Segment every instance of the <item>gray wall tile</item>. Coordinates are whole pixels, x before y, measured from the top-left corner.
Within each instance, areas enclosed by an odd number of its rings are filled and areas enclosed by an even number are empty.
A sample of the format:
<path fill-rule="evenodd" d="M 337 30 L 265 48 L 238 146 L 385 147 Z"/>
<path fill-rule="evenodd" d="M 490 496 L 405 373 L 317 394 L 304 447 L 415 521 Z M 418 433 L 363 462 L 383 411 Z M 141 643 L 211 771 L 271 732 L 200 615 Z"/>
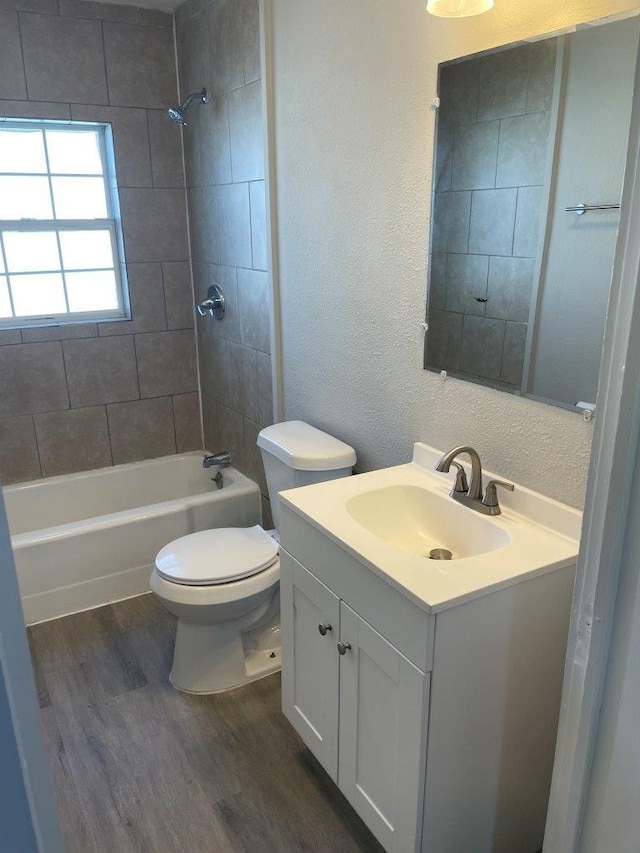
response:
<path fill-rule="evenodd" d="M 489 263 L 489 257 L 482 255 L 460 255 L 452 254 L 448 256 L 446 292 L 446 310 L 466 314 L 478 316 L 485 316 L 485 303 L 478 302 L 477 298 L 487 298 L 487 282 Z"/>
<path fill-rule="evenodd" d="M 258 434 L 261 428 L 260 425 L 244 417 L 243 426 L 243 434 L 245 465 L 245 473 L 258 484 L 262 495 L 268 495 L 268 491 L 264 467 L 260 450 L 257 445 Z"/>
<path fill-rule="evenodd" d="M 274 401 L 272 379 L 272 367 L 271 356 L 258 351 L 256 358 L 258 391 L 258 420 L 260 425 L 264 427 L 273 423 L 274 414 L 273 411 L 273 405 Z"/>
<path fill-rule="evenodd" d="M 434 197 L 432 249 L 437 252 L 466 252 L 468 248 L 468 238 L 471 203 L 471 192 L 447 192 L 445 193 L 436 193 Z"/>
<path fill-rule="evenodd" d="M 215 188 L 205 187 L 191 187 L 188 191 L 189 217 L 189 224 L 191 244 L 191 252 L 193 260 L 197 262 L 206 261 L 212 263 L 218 263 L 220 259 L 218 213 Z"/>
<path fill-rule="evenodd" d="M 435 158 L 434 192 L 448 192 L 451 188 L 453 158 L 454 136 L 454 128 L 442 127 L 439 123 L 437 133 L 437 138 Z"/>
<path fill-rule="evenodd" d="M 154 261 L 175 261 L 188 259 L 188 248 L 184 191 L 180 189 L 161 189 L 125 188 L 120 191 L 120 200 L 125 240 L 125 252 L 128 263 Z"/>
<path fill-rule="evenodd" d="M 181 135 L 179 127 L 169 119 L 166 110 L 158 111 L 147 111 L 153 183 L 154 187 L 184 187 L 184 178 Z"/>
<path fill-rule="evenodd" d="M 252 260 L 251 229 L 249 194 L 248 183 L 224 185 L 217 187 L 219 256 L 220 264 L 250 268 Z"/>
<path fill-rule="evenodd" d="M 168 329 L 183 329 L 194 328 L 194 298 L 192 288 L 190 269 L 188 262 L 164 262 L 162 266 L 167 323 Z"/>
<path fill-rule="evenodd" d="M 219 403 L 215 400 L 203 393 L 202 397 L 203 423 L 204 449 L 210 452 L 218 452 L 218 449 L 222 447 L 218 438 L 218 427 L 217 414 Z M 232 464 L 237 467 L 237 461 L 232 459 Z"/>
<path fill-rule="evenodd" d="M 264 179 L 264 152 L 261 81 L 259 80 L 234 90 L 228 95 L 232 174 L 234 182 L 252 181 Z"/>
<path fill-rule="evenodd" d="M 501 319 L 522 323 L 526 323 L 529 317 L 530 303 L 535 263 L 534 259 L 526 258 L 491 257 L 489 269 L 488 292 L 488 302 L 486 306 L 486 316 Z"/>
<path fill-rule="evenodd" d="M 113 459 L 114 464 L 122 464 L 176 453 L 175 433 L 172 401 L 171 397 L 159 398 L 112 404 L 107 407 L 108 419 Z"/>
<path fill-rule="evenodd" d="M 264 197 L 264 170 L 259 35 L 259 5 L 257 0 L 219 0 L 207 3 L 202 0 L 190 0 L 176 11 L 176 26 L 182 97 L 206 84 L 211 101 L 195 113 L 184 133 L 185 164 L 188 184 L 194 290 L 196 301 L 205 297 L 208 285 L 217 280 L 226 296 L 227 310 L 223 322 L 196 317 L 206 444 L 231 447 L 235 465 L 243 470 L 245 458 L 244 422 L 256 425 L 271 422 L 273 408 L 269 356 L 247 346 L 237 346 L 241 340 L 269 348 L 262 316 L 255 322 L 253 316 L 262 293 L 262 278 L 256 291 L 250 270 L 267 271 L 268 251 Z M 268 387 L 258 390 L 259 367 L 268 377 Z M 238 276 L 242 277 L 245 290 L 239 293 Z M 201 25 L 205 15 L 208 23 L 206 33 Z"/>
<path fill-rule="evenodd" d="M 155 26 L 171 30 L 173 29 L 173 17 L 172 13 L 163 11 L 159 9 L 137 7 L 137 20 L 140 25 L 145 26 Z"/>
<path fill-rule="evenodd" d="M 146 111 L 141 109 L 119 108 L 91 105 L 75 105 L 71 107 L 73 120 L 109 122 L 112 126 L 115 156 L 117 182 L 119 187 L 152 187 L 151 163 L 149 151 L 149 139 Z"/>
<path fill-rule="evenodd" d="M 2 366 L 0 373 L 0 418 L 69 408 L 69 404 L 61 346 L 60 342 L 24 344 L 3 347 L 1 352 Z"/>
<path fill-rule="evenodd" d="M 531 112 L 551 109 L 552 105 L 555 74 L 557 43 L 557 39 L 545 39 L 528 46 L 530 66 L 529 83 L 527 95 L 527 111 Z"/>
<path fill-rule="evenodd" d="M 32 416 L 0 419 L 0 483 L 4 485 L 35 479 L 41 477 L 41 471 Z"/>
<path fill-rule="evenodd" d="M 478 121 L 522 114 L 526 111 L 529 71 L 529 57 L 527 51 L 519 47 L 491 54 L 480 59 L 480 69 L 478 111 Z"/>
<path fill-rule="evenodd" d="M 58 0 L 59 15 L 66 16 L 134 23 L 138 23 L 138 9 L 134 6 L 111 3 L 99 3 L 92 0 Z"/>
<path fill-rule="evenodd" d="M 228 401 L 229 407 L 254 421 L 257 421 L 258 404 L 256 350 L 238 345 L 232 342 L 227 342 L 226 347 L 228 386 Z"/>
<path fill-rule="evenodd" d="M 20 37 L 17 12 L 11 11 L 0 11 L 0 56 L 2 60 L 2 72 L 0 76 L 0 98 L 10 98 L 24 99 L 27 95 L 22 56 L 20 45 Z"/>
<path fill-rule="evenodd" d="M 226 339 L 213 335 L 208 324 L 199 335 L 198 351 L 200 362 L 200 380 L 203 393 L 224 405 L 228 404 L 228 381 L 227 374 Z"/>
<path fill-rule="evenodd" d="M 200 396 L 198 392 L 179 395 L 173 397 L 173 405 L 177 452 L 180 453 L 203 449 L 203 444 L 200 413 Z"/>
<path fill-rule="evenodd" d="M 193 332 L 189 330 L 173 331 L 136 335 L 135 342 L 141 397 L 157 397 L 196 391 L 195 344 Z"/>
<path fill-rule="evenodd" d="M 438 117 L 439 127 L 450 127 L 476 121 L 478 98 L 479 66 L 478 61 L 470 61 L 451 65 L 441 69 L 438 91 L 440 99 L 440 105 Z"/>
<path fill-rule="evenodd" d="M 138 399 L 139 392 L 133 336 L 111 337 L 64 341 L 63 346 L 70 400 L 72 408 L 97 405 L 104 403 Z"/>
<path fill-rule="evenodd" d="M 206 12 L 208 20 L 209 46 L 211 65 L 211 83 L 212 93 L 217 95 L 229 92 L 245 83 L 244 60 L 241 47 L 243 34 L 242 13 L 241 4 L 232 0 L 221 0 L 221 2 L 209 3 Z"/>
<path fill-rule="evenodd" d="M 162 267 L 161 263 L 130 263 L 127 267 L 127 273 L 132 316 L 132 320 L 123 320 L 99 324 L 99 336 L 124 335 L 130 335 L 135 333 L 157 331 L 164 331 L 167 327 L 165 308 Z"/>
<path fill-rule="evenodd" d="M 71 115 L 70 105 L 65 103 L 42 102 L 32 101 L 12 101 L 2 100 L 0 103 L 0 115 L 7 117 L 45 119 L 69 119 Z"/>
<path fill-rule="evenodd" d="M 265 181 L 258 181 L 249 184 L 250 195 L 251 230 L 252 250 L 252 269 L 268 270 L 268 243 L 266 214 Z"/>
<path fill-rule="evenodd" d="M 240 272 L 236 267 L 209 265 L 206 286 L 212 283 L 217 283 L 221 288 L 225 297 L 225 314 L 222 321 L 216 321 L 215 319 L 205 318 L 205 323 L 210 334 L 222 337 L 237 342 L 241 342 L 241 324 L 240 307 L 238 293 L 238 276 Z"/>
<path fill-rule="evenodd" d="M 7 10 L 11 10 L 27 12 L 39 12 L 45 14 L 58 15 L 58 4 L 57 0 L 0 0 L 0 9 Z"/>
<path fill-rule="evenodd" d="M 94 337 L 98 337 L 98 324 L 77 324 L 43 327 L 26 328 L 22 330 L 22 341 L 25 343 L 31 343 L 49 341 L 58 341 Z"/>
<path fill-rule="evenodd" d="M 453 190 L 462 190 L 484 188 L 493 188 L 495 184 L 498 144 L 499 121 L 491 121 L 457 128 L 455 132 L 451 188 Z"/>
<path fill-rule="evenodd" d="M 428 272 L 429 278 L 429 311 L 434 309 L 439 310 L 445 309 L 447 278 L 447 262 L 448 254 L 439 252 L 434 252 L 430 255 Z"/>
<path fill-rule="evenodd" d="M 549 135 L 550 112 L 540 112 L 501 120 L 496 187 L 542 184 L 544 176 Z"/>
<path fill-rule="evenodd" d="M 537 257 L 541 249 L 541 226 L 543 218 L 542 200 L 542 186 L 533 186 L 529 187 L 519 187 L 518 193 L 513 250 L 514 256 L 525 257 Z"/>
<path fill-rule="evenodd" d="M 201 174 L 198 183 L 209 186 L 228 183 L 232 182 L 231 155 L 231 147 L 229 125 L 229 100 L 228 95 L 217 97 L 212 97 L 207 105 L 203 107 L 200 116 L 201 149 L 199 154 L 201 162 Z"/>
<path fill-rule="evenodd" d="M 259 5 L 255 0 L 237 0 L 238 12 L 241 23 L 241 39 L 240 46 L 244 63 L 244 82 L 248 83 L 259 78 L 261 73 L 260 36 Z"/>
<path fill-rule="evenodd" d="M 41 476 L 31 413 L 58 411 L 69 417 L 38 417 L 38 428 L 43 447 L 52 449 L 44 474 L 110 463 L 104 452 L 104 419 L 96 431 L 99 441 L 85 448 L 92 461 L 84 457 L 81 423 L 90 423 L 109 401 L 136 400 L 140 396 L 132 331 L 162 335 L 167 325 L 166 310 L 174 327 L 193 327 L 184 196 L 182 188 L 180 131 L 166 119 L 164 110 L 176 97 L 171 15 L 154 10 L 73 0 L 59 0 L 0 0 L 0 50 L 5 65 L 0 87 L 0 113 L 6 116 L 111 122 L 113 128 L 134 319 L 118 323 L 59 326 L 1 332 L 0 338 L 0 434 L 6 437 L 5 449 L 14 447 L 18 429 L 26 434 L 16 453 L 20 455 L 10 473 L 13 480 Z M 192 444 L 196 374 L 194 357 L 190 358 L 192 374 L 186 394 L 176 397 L 175 409 L 181 445 Z M 20 40 L 15 31 L 16 14 L 5 15 L 6 8 L 41 14 L 21 14 L 30 102 L 20 67 L 21 91 L 14 90 L 10 59 L 19 56 Z M 103 20 L 122 22 L 107 24 L 116 103 L 108 105 L 102 41 Z M 165 453 L 174 448 L 173 413 L 157 446 Z M 139 453 L 148 456 L 149 442 L 141 442 Z M 168 395 L 164 410 L 173 412 L 174 406 Z M 69 394 L 74 406 L 91 407 L 69 411 Z M 112 60 L 119 57 L 124 62 L 116 69 Z M 208 69 L 207 48 L 201 60 Z M 149 104 L 151 97 L 162 97 L 161 102 Z M 6 47 L 2 42 L 9 34 L 12 42 Z"/>
<path fill-rule="evenodd" d="M 10 329 L 0 331 L 0 346 L 22 343 L 22 336 L 20 330 L 14 330 Z"/>
<path fill-rule="evenodd" d="M 177 96 L 175 72 L 171 63 L 164 61 L 165 57 L 173 56 L 174 47 L 172 31 L 148 26 L 144 28 L 121 23 L 105 23 L 103 26 L 106 64 L 109 90 L 109 101 L 112 105 L 145 107 L 162 109 L 175 102 Z"/>
<path fill-rule="evenodd" d="M 176 36 L 179 74 L 181 91 L 180 96 L 181 101 L 194 91 L 199 91 L 205 86 L 210 97 L 215 96 L 210 68 L 209 32 L 206 11 L 194 17 L 182 17 L 178 12 L 185 8 L 183 4 L 177 11 L 176 20 Z"/>
<path fill-rule="evenodd" d="M 268 276 L 266 272 L 248 270 L 240 268 L 237 272 L 238 280 L 238 300 L 240 312 L 241 338 L 243 344 L 257 350 L 268 353 L 270 349 L 270 298 Z"/>
<path fill-rule="evenodd" d="M 527 325 L 508 322 L 506 324 L 504 345 L 503 362 L 500 376 L 501 380 L 515 386 L 521 385 L 525 351 L 527 331 Z"/>
<path fill-rule="evenodd" d="M 43 477 L 45 477 L 104 467 L 112 464 L 111 451 L 105 406 L 90 408 L 83 408 L 37 415 L 34 418 Z"/>
<path fill-rule="evenodd" d="M 505 335 L 505 325 L 503 321 L 479 317 L 465 316 L 463 327 L 460 369 L 472 375 L 498 380 L 501 374 L 504 339 Z"/>
<path fill-rule="evenodd" d="M 218 439 L 218 446 L 219 450 L 227 449 L 231 451 L 233 465 L 241 471 L 245 470 L 244 421 L 242 414 L 224 405 L 218 404 L 216 408 Z"/>
<path fill-rule="evenodd" d="M 511 255 L 513 242 L 517 194 L 517 189 L 474 190 L 472 201 L 468 248 L 469 252 L 476 254 L 499 255 Z"/>
<path fill-rule="evenodd" d="M 108 100 L 103 51 L 101 24 L 97 21 L 33 14 L 21 14 L 21 32 L 27 84 L 30 99 L 45 101 L 61 101 L 90 104 L 107 104 Z"/>
<path fill-rule="evenodd" d="M 426 365 L 439 370 L 443 369 L 454 370 L 459 369 L 462 334 L 463 316 L 452 312 L 433 310 L 429 316 L 429 325 L 427 336 Z"/>

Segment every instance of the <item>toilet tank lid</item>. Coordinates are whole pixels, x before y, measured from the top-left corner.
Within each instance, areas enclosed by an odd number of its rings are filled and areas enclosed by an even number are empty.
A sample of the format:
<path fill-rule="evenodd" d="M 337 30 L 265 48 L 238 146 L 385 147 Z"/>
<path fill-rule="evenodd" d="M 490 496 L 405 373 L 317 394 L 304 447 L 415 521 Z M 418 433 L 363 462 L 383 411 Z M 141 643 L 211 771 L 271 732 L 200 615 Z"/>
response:
<path fill-rule="evenodd" d="M 356 453 L 352 447 L 330 435 L 302 421 L 288 421 L 269 426 L 259 432 L 257 443 L 260 448 L 269 452 L 292 469 L 312 471 L 337 470 L 354 466 L 356 459 Z"/>

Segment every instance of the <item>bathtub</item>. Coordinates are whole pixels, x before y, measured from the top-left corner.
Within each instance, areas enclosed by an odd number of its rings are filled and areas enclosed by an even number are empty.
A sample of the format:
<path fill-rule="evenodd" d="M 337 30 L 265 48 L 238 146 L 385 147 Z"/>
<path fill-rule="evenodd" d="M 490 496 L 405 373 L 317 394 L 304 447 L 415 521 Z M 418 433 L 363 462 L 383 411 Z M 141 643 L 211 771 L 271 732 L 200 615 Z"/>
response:
<path fill-rule="evenodd" d="M 230 526 L 249 526 L 260 522 L 261 505 L 259 489 L 255 483 L 230 466 L 223 471 L 224 486 L 220 491 L 210 479 L 217 469 L 205 470 L 202 466 L 203 452 L 195 452 L 8 486 L 3 489 L 14 552 L 16 568 L 26 623 L 33 624 L 113 602 L 149 591 L 149 576 L 158 550 L 173 539 L 201 529 Z"/>

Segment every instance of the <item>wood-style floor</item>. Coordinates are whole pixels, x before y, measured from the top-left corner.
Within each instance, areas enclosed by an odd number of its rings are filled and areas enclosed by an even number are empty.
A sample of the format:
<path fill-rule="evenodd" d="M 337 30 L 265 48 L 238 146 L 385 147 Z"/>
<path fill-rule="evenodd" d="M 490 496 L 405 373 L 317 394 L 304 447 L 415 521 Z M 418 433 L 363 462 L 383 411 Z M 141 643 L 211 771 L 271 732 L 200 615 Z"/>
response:
<path fill-rule="evenodd" d="M 29 634 L 56 801 L 68 853 L 321 853 L 383 853 L 376 841 L 302 743 L 280 711 L 280 678 L 278 674 L 220 696 L 194 697 L 176 692 L 168 683 L 175 626 L 174 620 L 148 595 L 30 628 Z"/>

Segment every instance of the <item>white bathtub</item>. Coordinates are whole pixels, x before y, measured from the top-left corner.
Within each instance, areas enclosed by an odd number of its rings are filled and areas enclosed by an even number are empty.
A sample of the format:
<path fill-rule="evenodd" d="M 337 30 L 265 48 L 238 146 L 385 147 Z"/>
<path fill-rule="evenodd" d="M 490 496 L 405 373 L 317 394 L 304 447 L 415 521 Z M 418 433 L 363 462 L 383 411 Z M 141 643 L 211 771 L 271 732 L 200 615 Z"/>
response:
<path fill-rule="evenodd" d="M 253 525 L 260 522 L 260 495 L 257 485 L 233 468 L 223 469 L 224 486 L 220 491 L 210 479 L 216 469 L 205 470 L 202 466 L 203 453 L 198 452 L 45 479 L 4 487 L 4 494 L 26 624 L 33 624 L 140 594 L 149 590 L 149 576 L 157 552 L 164 544 L 187 533 L 214 527 Z"/>

